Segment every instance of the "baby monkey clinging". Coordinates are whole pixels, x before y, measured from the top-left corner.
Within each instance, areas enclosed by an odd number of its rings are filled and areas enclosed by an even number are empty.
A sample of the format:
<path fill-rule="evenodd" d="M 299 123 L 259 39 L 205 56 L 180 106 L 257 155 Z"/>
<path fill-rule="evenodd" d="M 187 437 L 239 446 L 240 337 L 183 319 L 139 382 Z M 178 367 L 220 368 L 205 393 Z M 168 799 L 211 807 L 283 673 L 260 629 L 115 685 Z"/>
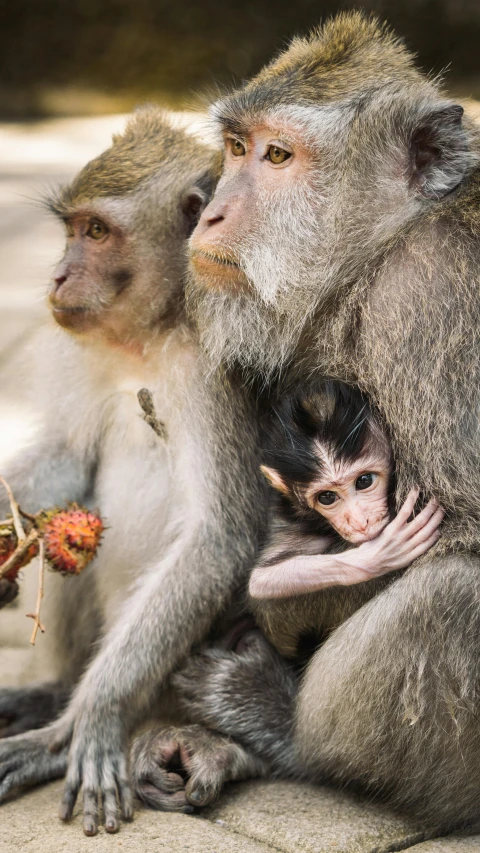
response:
<path fill-rule="evenodd" d="M 433 498 L 416 517 L 409 521 L 418 495 L 418 490 L 411 491 L 397 516 L 393 517 L 394 470 L 390 443 L 380 418 L 360 391 L 338 382 L 326 381 L 308 396 L 288 398 L 280 405 L 262 471 L 280 495 L 271 541 L 251 575 L 250 592 L 254 598 L 280 597 L 305 593 L 338 584 L 348 585 L 361 582 L 407 566 L 437 542 L 443 511 Z M 344 551 L 345 542 L 357 546 Z"/>

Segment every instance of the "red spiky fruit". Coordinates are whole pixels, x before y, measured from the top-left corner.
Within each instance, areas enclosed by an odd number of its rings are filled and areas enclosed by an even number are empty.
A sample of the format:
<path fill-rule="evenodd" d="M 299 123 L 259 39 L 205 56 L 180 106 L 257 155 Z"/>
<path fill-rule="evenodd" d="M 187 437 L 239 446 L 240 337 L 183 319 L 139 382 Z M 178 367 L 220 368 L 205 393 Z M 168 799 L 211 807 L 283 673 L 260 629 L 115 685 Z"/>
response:
<path fill-rule="evenodd" d="M 17 537 L 13 529 L 8 526 L 0 527 L 0 568 L 10 558 L 17 548 L 18 542 Z M 21 556 L 7 573 L 2 577 L 9 581 L 15 581 L 20 570 L 29 563 L 32 559 L 38 555 L 38 543 L 35 542 L 30 545 L 26 553 Z"/>
<path fill-rule="evenodd" d="M 57 508 L 43 512 L 37 517 L 36 524 L 44 540 L 46 557 L 53 569 L 62 573 L 71 574 L 79 574 L 94 557 L 104 529 L 103 522 L 99 515 L 75 504 L 71 504 L 64 510 Z"/>

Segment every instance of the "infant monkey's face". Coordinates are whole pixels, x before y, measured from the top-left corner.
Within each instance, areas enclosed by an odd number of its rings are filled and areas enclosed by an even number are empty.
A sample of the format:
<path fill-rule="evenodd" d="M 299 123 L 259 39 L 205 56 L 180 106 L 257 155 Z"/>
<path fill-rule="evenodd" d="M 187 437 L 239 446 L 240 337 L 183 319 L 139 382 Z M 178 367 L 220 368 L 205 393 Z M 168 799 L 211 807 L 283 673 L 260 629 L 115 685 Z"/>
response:
<path fill-rule="evenodd" d="M 383 454 L 371 454 L 362 456 L 353 462 L 333 459 L 330 455 L 323 453 L 322 460 L 323 474 L 308 486 L 305 497 L 310 507 L 322 515 L 338 533 L 342 538 L 354 544 L 360 544 L 378 536 L 390 520 L 388 499 L 391 463 Z"/>

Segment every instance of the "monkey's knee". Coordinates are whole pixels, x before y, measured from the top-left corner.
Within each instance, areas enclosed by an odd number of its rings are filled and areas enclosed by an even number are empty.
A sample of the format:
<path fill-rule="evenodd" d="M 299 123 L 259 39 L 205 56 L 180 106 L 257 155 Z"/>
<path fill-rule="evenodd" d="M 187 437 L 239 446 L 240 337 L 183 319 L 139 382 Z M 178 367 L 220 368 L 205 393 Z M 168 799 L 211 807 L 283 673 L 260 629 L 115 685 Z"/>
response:
<path fill-rule="evenodd" d="M 480 562 L 468 556 L 437 560 L 402 577 L 343 624 L 315 655 L 307 669 L 298 700 L 295 735 L 297 748 L 309 775 L 346 784 L 355 784 L 386 799 L 398 808 L 451 827 L 476 818 L 480 801 L 480 729 L 477 722 L 480 691 Z"/>

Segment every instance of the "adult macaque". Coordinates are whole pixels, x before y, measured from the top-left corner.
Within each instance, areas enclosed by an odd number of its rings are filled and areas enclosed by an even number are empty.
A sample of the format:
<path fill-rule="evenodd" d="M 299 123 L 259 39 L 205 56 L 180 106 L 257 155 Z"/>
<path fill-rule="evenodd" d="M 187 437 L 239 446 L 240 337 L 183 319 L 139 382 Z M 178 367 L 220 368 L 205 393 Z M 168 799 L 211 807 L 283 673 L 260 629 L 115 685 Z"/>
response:
<path fill-rule="evenodd" d="M 380 412 L 388 430 L 396 462 L 397 502 L 415 485 L 442 504 L 446 514 L 440 540 L 423 559 L 401 575 L 278 601 L 257 602 L 255 613 L 268 638 L 282 651 L 286 645 L 293 654 L 310 617 L 323 626 L 325 639 L 303 674 L 298 695 L 279 658 L 274 679 L 270 653 L 259 647 L 252 657 L 221 650 L 188 665 L 189 682 L 184 694 L 192 719 L 232 736 L 275 763 L 276 769 L 345 784 L 354 783 L 435 824 L 447 827 L 478 819 L 480 798 L 480 559 L 479 412 L 480 408 L 479 277 L 480 179 L 478 134 L 461 109 L 415 68 L 410 54 L 388 31 L 359 14 L 339 15 L 307 39 L 295 38 L 288 50 L 239 91 L 219 102 L 213 110 L 225 139 L 226 164 L 214 198 L 204 212 L 190 242 L 195 277 L 188 294 L 197 317 L 202 344 L 216 361 L 238 365 L 268 385 L 276 375 L 300 391 L 307 378 L 319 374 L 357 384 Z"/>
<path fill-rule="evenodd" d="M 96 562 L 70 584 L 49 577 L 44 620 L 53 639 L 63 703 L 67 692 L 85 672 L 64 715 L 49 727 L 8 738 L 0 742 L 0 798 L 19 785 L 46 780 L 65 772 L 68 747 L 70 764 L 62 816 L 70 817 L 79 787 L 83 781 L 84 829 L 90 835 L 98 829 L 98 793 L 103 794 L 106 829 L 115 832 L 119 821 L 118 793 L 124 817 L 132 814 L 131 793 L 127 775 L 128 734 L 150 709 L 162 683 L 191 647 L 206 637 L 216 617 L 227 607 L 234 593 L 245 586 L 247 573 L 254 560 L 263 522 L 256 510 L 266 494 L 259 469 L 255 416 L 248 395 L 230 378 L 206 373 L 194 338 L 185 321 L 183 291 L 186 268 L 186 241 L 218 178 L 221 155 L 180 130 L 175 130 L 157 109 L 149 108 L 136 114 L 109 150 L 87 165 L 73 183 L 54 196 L 48 204 L 66 226 L 67 250 L 55 273 L 49 297 L 54 318 L 64 328 L 51 331 L 38 351 L 39 371 L 38 394 L 46 409 L 42 438 L 19 456 L 5 473 L 19 502 L 30 511 L 71 499 L 100 506 L 108 528 Z M 38 725 L 60 708 L 57 686 L 1 691 L 0 715 L 12 722 L 12 733 L 27 726 Z M 144 421 L 136 394 L 144 387 L 152 393 L 153 414 L 146 394 L 141 395 L 150 422 L 163 439 Z M 243 507 L 234 507 L 237 494 L 246 492 Z M 229 472 L 219 484 L 216 467 Z M 241 747 L 235 755 L 235 774 L 240 764 Z M 95 641 L 99 649 L 89 666 Z"/>
<path fill-rule="evenodd" d="M 328 382 L 303 397 L 289 397 L 279 405 L 274 426 L 270 433 L 266 455 L 268 465 L 262 465 L 262 472 L 280 495 L 270 543 L 263 551 L 250 577 L 249 592 L 253 598 L 279 598 L 313 592 L 329 586 L 357 584 L 408 566 L 437 542 L 443 513 L 433 499 L 413 520 L 409 521 L 419 492 L 412 490 L 397 516 L 392 520 L 390 501 L 393 483 L 393 463 L 390 444 L 380 421 L 360 392 L 339 383 Z M 358 546 L 345 550 L 346 542 Z"/>

